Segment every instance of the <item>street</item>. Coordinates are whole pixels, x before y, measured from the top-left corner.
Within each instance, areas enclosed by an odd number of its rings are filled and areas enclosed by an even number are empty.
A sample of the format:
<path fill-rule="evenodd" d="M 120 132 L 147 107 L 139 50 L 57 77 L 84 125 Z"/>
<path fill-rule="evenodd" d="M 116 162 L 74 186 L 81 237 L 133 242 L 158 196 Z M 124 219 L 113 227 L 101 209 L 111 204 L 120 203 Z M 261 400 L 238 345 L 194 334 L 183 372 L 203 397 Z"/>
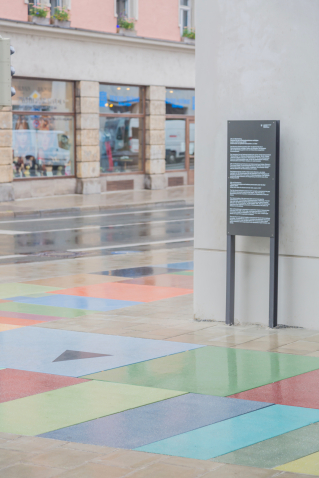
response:
<path fill-rule="evenodd" d="M 83 255 L 95 255 L 112 252 L 134 250 L 145 250 L 156 247 L 177 247 L 181 244 L 188 245 L 193 245 L 193 225 L 194 209 L 193 204 L 187 204 L 181 201 L 174 203 L 112 209 L 104 212 L 85 212 L 74 215 L 67 213 L 59 215 L 50 215 L 46 217 L 18 217 L 0 221 L 0 263 L 33 261 Z"/>

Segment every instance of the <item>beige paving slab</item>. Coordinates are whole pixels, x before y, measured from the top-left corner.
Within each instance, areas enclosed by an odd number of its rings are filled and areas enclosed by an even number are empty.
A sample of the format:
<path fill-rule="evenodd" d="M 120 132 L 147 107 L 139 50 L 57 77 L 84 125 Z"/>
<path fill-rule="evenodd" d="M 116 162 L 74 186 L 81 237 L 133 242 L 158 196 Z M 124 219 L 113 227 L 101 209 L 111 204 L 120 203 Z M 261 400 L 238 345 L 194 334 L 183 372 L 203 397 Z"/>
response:
<path fill-rule="evenodd" d="M 160 461 L 161 455 L 156 454 L 125 450 L 121 450 L 109 455 L 102 457 L 97 458 L 93 461 L 102 463 L 106 465 L 118 466 L 123 468 L 134 469 L 141 468 L 156 462 Z"/>
<path fill-rule="evenodd" d="M 32 281 L 27 281 L 24 283 L 36 285 L 41 285 L 53 287 L 67 288 L 80 287 L 99 284 L 104 283 L 115 282 L 125 280 L 125 278 L 113 276 L 109 276 L 94 274 L 78 274 L 74 275 L 70 275 L 50 278 L 40 279 Z"/>
<path fill-rule="evenodd" d="M 269 351 L 282 346 L 285 345 L 296 342 L 298 338 L 295 336 L 276 335 L 274 334 L 269 336 L 258 338 L 246 343 L 236 346 L 238 348 L 250 350 L 265 351 Z"/>
<path fill-rule="evenodd" d="M 132 471 L 124 468 L 110 466 L 99 463 L 88 463 L 79 467 L 66 471 L 59 475 L 59 478 L 117 478 L 121 478 L 125 476 Z M 151 475 L 148 476 L 151 478 Z"/>
<path fill-rule="evenodd" d="M 43 451 L 51 448 L 60 447 L 67 442 L 62 441 L 44 438 L 23 436 L 15 440 L 8 441 L 4 444 L 2 444 L 0 448 L 4 449 L 8 449 L 20 451 L 27 453 L 34 453 Z"/>
<path fill-rule="evenodd" d="M 29 454 L 14 450 L 0 449 L 0 470 L 4 468 L 15 464 L 28 458 L 28 455 Z M 1 470 L 0 472 L 0 477 L 1 475 Z"/>
<path fill-rule="evenodd" d="M 70 442 L 65 444 L 61 447 L 64 449 L 71 450 L 80 450 L 80 451 L 96 453 L 99 455 L 105 455 L 114 453 L 120 450 L 117 450 L 119 449 L 104 446 L 92 445 L 85 444 L 72 442 Z"/>
<path fill-rule="evenodd" d="M 172 465 L 175 465 L 183 467 L 187 467 L 193 469 L 198 469 L 203 471 L 203 473 L 205 472 L 214 470 L 224 465 L 221 463 L 213 462 L 209 460 L 200 460 L 188 458 L 179 457 L 171 456 L 165 456 L 161 458 L 161 462 Z"/>
<path fill-rule="evenodd" d="M 40 465 L 49 467 L 64 468 L 71 468 L 83 465 L 85 463 L 93 460 L 98 457 L 98 454 L 82 450 L 67 449 L 60 447 L 47 451 L 43 453 L 32 456 L 31 454 L 25 461 L 36 465 Z"/>
<path fill-rule="evenodd" d="M 1 478 L 49 478 L 57 476 L 60 476 L 63 471 L 62 469 L 43 467 L 30 464 L 24 464 L 20 463 L 1 470 Z"/>
<path fill-rule="evenodd" d="M 203 471 L 199 469 L 191 468 L 187 468 L 183 466 L 173 465 L 168 464 L 164 463 L 155 463 L 143 469 L 138 470 L 128 475 L 133 478 L 165 478 L 163 477 L 172 478 L 195 478 L 203 476 Z"/>
<path fill-rule="evenodd" d="M 277 476 L 276 470 L 272 470 L 259 468 L 231 465 L 225 465 L 212 471 L 211 471 L 204 475 L 205 478 L 271 478 Z"/>
<path fill-rule="evenodd" d="M 271 351 L 283 353 L 297 354 L 304 355 L 312 353 L 319 350 L 319 343 L 315 342 L 311 342 L 304 340 L 300 340 L 274 349 Z"/>

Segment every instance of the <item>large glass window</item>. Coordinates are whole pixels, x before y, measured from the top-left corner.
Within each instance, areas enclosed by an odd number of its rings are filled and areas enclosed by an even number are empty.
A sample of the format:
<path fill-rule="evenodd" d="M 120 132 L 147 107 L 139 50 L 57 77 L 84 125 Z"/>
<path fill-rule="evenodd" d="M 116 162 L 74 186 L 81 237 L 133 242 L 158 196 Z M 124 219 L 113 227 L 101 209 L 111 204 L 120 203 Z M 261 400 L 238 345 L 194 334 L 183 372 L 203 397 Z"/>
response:
<path fill-rule="evenodd" d="M 195 97 L 195 90 L 184 89 L 166 88 L 166 129 L 165 136 L 166 158 L 166 170 L 178 170 L 183 169 L 188 171 L 194 169 L 194 153 L 195 149 L 194 134 Z"/>
<path fill-rule="evenodd" d="M 181 37 L 183 34 L 185 28 L 189 29 L 191 26 L 191 0 L 180 0 L 180 23 Z"/>
<path fill-rule="evenodd" d="M 13 84 L 16 90 L 16 94 L 12 99 L 13 115 L 13 170 L 15 179 L 25 178 L 74 176 L 74 97 L 73 82 L 20 79 L 13 79 Z"/>
<path fill-rule="evenodd" d="M 144 168 L 144 93 L 143 88 L 133 86 L 113 85 L 100 85 L 100 166 L 102 174 L 115 173 L 121 173 L 142 172 Z"/>

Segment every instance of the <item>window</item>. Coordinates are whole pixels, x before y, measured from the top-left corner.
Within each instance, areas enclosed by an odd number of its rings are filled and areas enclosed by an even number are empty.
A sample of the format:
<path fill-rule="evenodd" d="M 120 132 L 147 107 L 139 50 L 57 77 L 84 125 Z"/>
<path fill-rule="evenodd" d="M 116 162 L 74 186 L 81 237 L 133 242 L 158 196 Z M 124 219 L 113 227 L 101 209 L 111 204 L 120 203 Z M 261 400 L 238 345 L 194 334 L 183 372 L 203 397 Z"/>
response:
<path fill-rule="evenodd" d="M 165 138 L 166 160 L 166 170 L 188 170 L 194 168 L 194 125 L 195 103 L 195 91 L 191 90 L 171 88 L 166 88 L 166 119 Z"/>
<path fill-rule="evenodd" d="M 13 83 L 17 94 L 12 98 L 13 118 L 13 158 L 14 178 L 58 177 L 74 175 L 74 86 L 73 82 L 24 79 L 13 78 Z"/>
<path fill-rule="evenodd" d="M 122 17 L 127 17 L 129 16 L 128 7 L 128 0 L 116 0 L 116 12 L 117 16 Z"/>
<path fill-rule="evenodd" d="M 124 85 L 106 85 L 100 84 L 100 166 L 102 174 L 113 173 L 122 173 L 143 172 L 144 166 L 144 119 L 145 115 L 144 100 L 144 89 L 140 87 Z"/>
<path fill-rule="evenodd" d="M 183 34 L 183 32 L 185 28 L 191 28 L 192 24 L 191 23 L 191 0 L 180 0 L 180 23 L 181 37 Z"/>

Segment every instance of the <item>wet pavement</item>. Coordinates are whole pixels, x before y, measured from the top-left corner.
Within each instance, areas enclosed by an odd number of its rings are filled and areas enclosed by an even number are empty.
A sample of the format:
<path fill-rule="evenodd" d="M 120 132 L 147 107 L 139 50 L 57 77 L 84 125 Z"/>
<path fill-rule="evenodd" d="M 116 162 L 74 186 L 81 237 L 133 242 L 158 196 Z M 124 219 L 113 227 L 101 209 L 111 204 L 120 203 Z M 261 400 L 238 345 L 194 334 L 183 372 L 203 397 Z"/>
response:
<path fill-rule="evenodd" d="M 50 214 L 45 217 L 14 217 L 0 220 L 0 262 L 27 262 L 49 258 L 74 257 L 84 255 L 92 255 L 120 251 L 139 251 L 154 247 L 169 245 L 177 246 L 184 243 L 192 244 L 193 240 L 194 208 L 193 204 L 183 201 L 177 201 L 172 203 L 144 205 L 137 207 L 129 207 L 90 212 L 84 210 L 74 214 Z"/>
<path fill-rule="evenodd" d="M 85 213 L 66 217 L 30 218 L 26 221 L 1 222 L 1 230 L 13 233 L 1 235 L 2 252 L 27 253 L 28 257 L 0 266 L 0 478 L 100 477 L 173 478 L 272 477 L 319 476 L 319 331 L 291 328 L 268 329 L 257 325 L 229 327 L 222 323 L 195 321 L 193 315 L 193 205 L 187 204 L 153 205 L 98 213 Z M 38 255 L 48 250 L 55 255 L 43 262 Z M 80 254 L 61 259 L 58 255 L 74 250 Z M 52 241 L 49 249 L 43 238 Z"/>

